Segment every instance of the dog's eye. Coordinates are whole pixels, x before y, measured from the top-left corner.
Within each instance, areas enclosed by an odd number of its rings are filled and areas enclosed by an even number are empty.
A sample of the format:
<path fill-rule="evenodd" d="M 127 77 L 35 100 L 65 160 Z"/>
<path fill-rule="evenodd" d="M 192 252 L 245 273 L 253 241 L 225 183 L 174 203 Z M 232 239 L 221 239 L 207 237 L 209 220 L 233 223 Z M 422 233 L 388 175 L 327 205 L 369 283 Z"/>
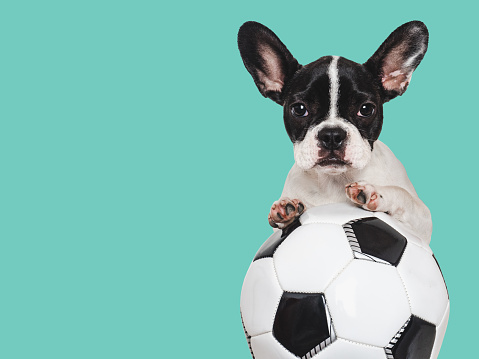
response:
<path fill-rule="evenodd" d="M 358 116 L 363 117 L 371 117 L 375 112 L 375 105 L 371 103 L 366 103 L 362 105 L 361 106 L 357 114 Z"/>
<path fill-rule="evenodd" d="M 291 112 L 294 116 L 299 117 L 305 117 L 309 114 L 304 104 L 300 103 L 296 103 L 291 106 Z"/>

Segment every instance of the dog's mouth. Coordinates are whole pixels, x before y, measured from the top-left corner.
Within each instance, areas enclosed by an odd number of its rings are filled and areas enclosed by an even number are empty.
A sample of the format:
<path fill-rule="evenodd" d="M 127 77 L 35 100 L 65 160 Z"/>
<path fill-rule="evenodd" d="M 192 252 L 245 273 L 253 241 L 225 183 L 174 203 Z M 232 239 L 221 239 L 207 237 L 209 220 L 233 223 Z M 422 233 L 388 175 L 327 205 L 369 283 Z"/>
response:
<path fill-rule="evenodd" d="M 329 154 L 325 156 L 321 156 L 316 163 L 318 165 L 321 167 L 340 167 L 348 165 L 349 163 L 344 160 L 343 160 L 341 155 L 334 152 L 330 152 Z"/>
<path fill-rule="evenodd" d="M 335 157 L 327 157 L 329 158 L 321 159 L 317 162 L 318 165 L 322 167 L 331 166 L 343 166 L 347 165 L 347 162 L 339 158 Z"/>

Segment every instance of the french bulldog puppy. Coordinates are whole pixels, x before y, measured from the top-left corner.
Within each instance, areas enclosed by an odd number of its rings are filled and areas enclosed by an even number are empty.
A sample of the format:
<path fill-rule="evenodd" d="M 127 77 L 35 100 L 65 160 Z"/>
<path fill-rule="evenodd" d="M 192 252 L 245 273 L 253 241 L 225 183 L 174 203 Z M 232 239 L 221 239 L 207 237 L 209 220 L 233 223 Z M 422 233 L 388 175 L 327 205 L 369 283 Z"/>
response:
<path fill-rule="evenodd" d="M 287 176 L 283 192 L 279 200 L 272 205 L 268 218 L 270 225 L 277 228 L 284 228 L 289 225 L 308 208 L 324 204 L 349 201 L 367 210 L 385 212 L 402 222 L 427 243 L 431 240 L 432 224 L 429 210 L 419 198 L 402 165 L 389 148 L 378 139 L 383 124 L 383 104 L 405 92 L 411 80 L 411 76 L 425 55 L 428 45 L 428 30 L 422 22 L 412 21 L 398 27 L 363 65 L 338 56 L 326 56 L 306 65 L 300 65 L 280 40 L 270 29 L 256 22 L 247 22 L 241 26 L 238 36 L 238 46 L 244 63 L 261 94 L 283 106 L 284 122 L 288 135 L 293 143 L 295 163 Z"/>

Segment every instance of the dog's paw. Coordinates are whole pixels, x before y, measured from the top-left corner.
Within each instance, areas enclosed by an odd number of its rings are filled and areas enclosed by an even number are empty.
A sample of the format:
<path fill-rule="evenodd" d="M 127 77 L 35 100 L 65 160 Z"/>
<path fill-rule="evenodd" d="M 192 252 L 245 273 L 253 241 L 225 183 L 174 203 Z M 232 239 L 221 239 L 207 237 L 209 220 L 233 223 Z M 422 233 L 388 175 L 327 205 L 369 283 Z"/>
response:
<path fill-rule="evenodd" d="M 349 199 L 354 203 L 358 205 L 367 210 L 373 211 L 377 211 L 380 204 L 382 200 L 382 196 L 377 192 L 374 186 L 366 182 L 354 182 L 346 185 L 346 194 Z"/>
<path fill-rule="evenodd" d="M 282 229 L 286 227 L 294 221 L 298 217 L 304 212 L 305 208 L 304 204 L 300 200 L 296 199 L 291 200 L 286 198 L 283 198 L 273 203 L 268 218 L 269 224 L 273 227 Z"/>

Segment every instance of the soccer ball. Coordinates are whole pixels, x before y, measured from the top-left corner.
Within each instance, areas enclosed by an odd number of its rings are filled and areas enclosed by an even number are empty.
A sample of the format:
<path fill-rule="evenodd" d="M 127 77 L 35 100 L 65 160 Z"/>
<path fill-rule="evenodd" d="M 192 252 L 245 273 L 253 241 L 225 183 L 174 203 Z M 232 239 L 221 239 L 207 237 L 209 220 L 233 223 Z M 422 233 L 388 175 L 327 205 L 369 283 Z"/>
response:
<path fill-rule="evenodd" d="M 282 231 L 275 232 L 260 248 L 248 270 L 242 288 L 240 306 L 244 330 L 254 359 L 342 359 L 424 359 L 437 358 L 445 332 L 449 315 L 449 296 L 440 268 L 429 246 L 413 234 L 403 225 L 385 213 L 371 212 L 344 203 L 315 207 L 304 213 L 299 221 Z"/>

